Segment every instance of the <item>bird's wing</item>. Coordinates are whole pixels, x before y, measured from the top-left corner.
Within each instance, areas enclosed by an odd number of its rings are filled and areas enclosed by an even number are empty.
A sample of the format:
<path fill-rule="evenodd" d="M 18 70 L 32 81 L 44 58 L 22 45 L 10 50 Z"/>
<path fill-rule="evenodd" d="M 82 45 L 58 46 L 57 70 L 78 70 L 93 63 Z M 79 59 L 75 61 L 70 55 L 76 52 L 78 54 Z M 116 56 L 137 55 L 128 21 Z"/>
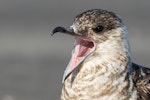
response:
<path fill-rule="evenodd" d="M 150 100 L 150 69 L 136 64 L 134 63 L 132 63 L 132 69 L 131 76 L 132 74 L 133 81 L 136 87 L 138 94 L 139 97 L 137 98 L 140 100 Z"/>

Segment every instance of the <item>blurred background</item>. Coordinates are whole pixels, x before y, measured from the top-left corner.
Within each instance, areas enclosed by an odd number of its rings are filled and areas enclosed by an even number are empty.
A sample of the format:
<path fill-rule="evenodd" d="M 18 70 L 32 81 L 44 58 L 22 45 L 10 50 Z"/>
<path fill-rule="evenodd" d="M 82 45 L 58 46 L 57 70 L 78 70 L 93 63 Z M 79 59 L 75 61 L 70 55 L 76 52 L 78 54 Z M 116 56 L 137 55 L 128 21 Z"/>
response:
<path fill-rule="evenodd" d="M 129 38 L 131 46 L 132 51 L 132 55 L 134 62 L 138 63 L 145 66 L 150 66 L 150 30 L 150 10 L 150 0 L 110 0 L 112 1 L 104 0 L 41 0 L 1 0 L 0 3 L 0 100 L 59 100 L 62 84 L 61 82 L 62 78 L 63 72 L 68 63 L 71 56 L 71 52 L 74 42 L 74 38 L 66 35 L 61 34 L 57 34 L 53 37 L 50 38 L 49 34 L 55 26 L 70 26 L 72 23 L 75 16 L 80 13 L 89 9 L 98 8 L 109 10 L 121 15 L 123 19 L 128 28 L 129 34 Z"/>

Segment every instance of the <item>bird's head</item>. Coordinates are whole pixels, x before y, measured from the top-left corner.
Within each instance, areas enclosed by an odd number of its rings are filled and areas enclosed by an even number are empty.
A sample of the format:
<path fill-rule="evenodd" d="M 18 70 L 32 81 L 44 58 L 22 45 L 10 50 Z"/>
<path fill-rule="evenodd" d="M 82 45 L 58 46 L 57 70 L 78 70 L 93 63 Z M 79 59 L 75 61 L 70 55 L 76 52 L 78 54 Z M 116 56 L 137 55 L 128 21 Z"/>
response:
<path fill-rule="evenodd" d="M 89 10 L 80 14 L 76 16 L 72 26 L 66 28 L 64 27 L 57 27 L 52 31 L 52 35 L 53 35 L 58 32 L 70 35 L 74 37 L 75 37 L 76 41 L 75 44 L 75 48 L 74 46 L 72 57 L 68 66 L 65 71 L 63 80 L 80 64 L 91 54 L 97 49 L 100 44 L 105 43 L 105 41 L 109 41 L 110 39 L 114 39 L 118 37 L 121 38 L 122 33 L 116 33 L 115 31 L 116 29 L 124 27 L 124 25 L 120 17 L 119 17 L 115 14 L 112 12 L 111 12 L 104 10 L 99 9 L 95 9 L 93 10 Z"/>

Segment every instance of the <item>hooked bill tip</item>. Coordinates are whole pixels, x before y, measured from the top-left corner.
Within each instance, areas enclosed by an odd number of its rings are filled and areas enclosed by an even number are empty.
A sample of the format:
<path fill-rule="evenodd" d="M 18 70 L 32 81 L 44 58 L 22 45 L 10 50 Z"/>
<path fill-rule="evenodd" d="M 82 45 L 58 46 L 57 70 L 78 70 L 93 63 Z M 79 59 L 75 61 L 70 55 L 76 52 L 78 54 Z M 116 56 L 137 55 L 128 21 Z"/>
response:
<path fill-rule="evenodd" d="M 54 28 L 51 34 L 52 37 L 55 33 L 60 32 L 66 32 L 66 29 L 63 27 L 57 26 L 59 27 Z"/>

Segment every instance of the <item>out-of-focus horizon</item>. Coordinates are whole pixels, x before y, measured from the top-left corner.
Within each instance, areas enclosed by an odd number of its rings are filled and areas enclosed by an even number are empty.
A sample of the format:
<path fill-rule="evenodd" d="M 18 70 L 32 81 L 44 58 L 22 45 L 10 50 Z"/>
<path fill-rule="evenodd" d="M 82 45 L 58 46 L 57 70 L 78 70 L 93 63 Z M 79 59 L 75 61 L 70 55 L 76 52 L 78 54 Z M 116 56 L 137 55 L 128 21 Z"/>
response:
<path fill-rule="evenodd" d="M 66 66 L 69 61 L 71 55 L 71 51 L 74 43 L 74 38 L 72 37 L 61 34 L 57 34 L 51 38 L 49 34 L 55 26 L 70 26 L 72 23 L 75 16 L 80 13 L 87 10 L 95 8 L 99 8 L 104 9 L 115 12 L 121 16 L 127 26 L 129 33 L 129 39 L 131 47 L 133 61 L 137 63 L 145 66 L 150 67 L 150 45 L 149 47 L 150 39 L 149 41 L 150 34 L 149 27 L 150 19 L 150 11 L 149 13 L 150 5 L 150 1 L 148 0 L 140 1 L 142 0 L 123 0 L 125 1 L 116 0 L 109 2 L 106 0 L 96 0 L 92 1 L 78 0 L 73 1 L 69 0 L 19 0 L 1 0 L 0 3 L 0 100 L 58 100 L 61 90 L 62 85 L 61 83 L 61 79 Z"/>

